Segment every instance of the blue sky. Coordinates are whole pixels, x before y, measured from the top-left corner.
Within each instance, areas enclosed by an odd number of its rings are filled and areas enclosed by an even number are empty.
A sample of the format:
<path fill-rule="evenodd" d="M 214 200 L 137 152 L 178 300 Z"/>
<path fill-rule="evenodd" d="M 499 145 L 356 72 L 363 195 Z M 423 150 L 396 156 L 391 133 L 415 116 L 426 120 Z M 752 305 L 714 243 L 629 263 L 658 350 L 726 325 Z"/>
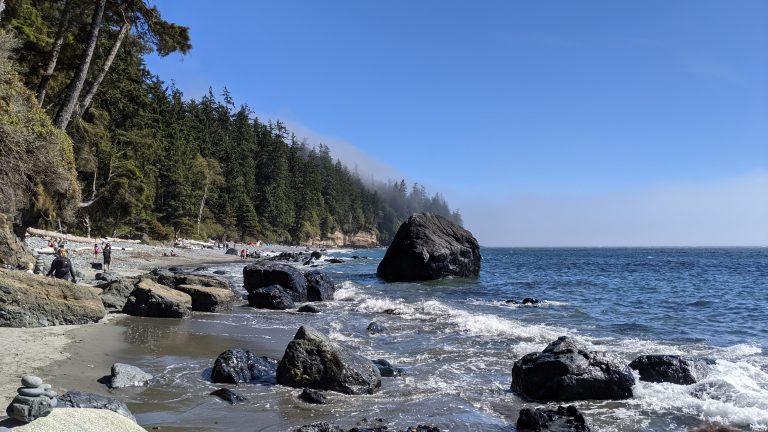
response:
<path fill-rule="evenodd" d="M 465 215 L 465 224 L 486 245 L 768 245 L 768 25 L 768 1 L 649 1 L 535 2 L 481 1 L 224 1 L 218 2 L 157 0 L 164 17 L 191 28 L 193 50 L 186 57 L 147 58 L 151 69 L 192 97 L 227 87 L 238 103 L 247 103 L 262 117 L 283 120 L 309 139 L 329 143 L 339 156 L 380 178 L 402 175 L 440 192 Z M 671 204 L 681 207 L 674 218 L 667 213 Z"/>

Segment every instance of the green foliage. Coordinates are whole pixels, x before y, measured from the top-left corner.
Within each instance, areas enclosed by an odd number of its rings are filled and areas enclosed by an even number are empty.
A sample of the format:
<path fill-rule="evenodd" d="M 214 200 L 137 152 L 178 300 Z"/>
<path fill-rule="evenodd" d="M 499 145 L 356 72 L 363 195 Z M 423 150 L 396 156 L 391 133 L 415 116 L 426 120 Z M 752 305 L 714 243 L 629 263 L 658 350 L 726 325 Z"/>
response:
<path fill-rule="evenodd" d="M 174 236 L 309 243 L 338 233 L 351 234 L 366 231 L 378 234 L 382 242 L 390 241 L 402 221 L 412 212 L 428 211 L 459 220 L 439 195 L 430 197 L 422 185 L 407 187 L 405 181 L 385 184 L 367 185 L 338 160 L 333 159 L 327 146 L 311 147 L 296 138 L 281 122 L 261 122 L 247 106 L 236 107 L 226 87 L 219 98 L 211 92 L 198 100 L 188 100 L 172 85 L 167 85 L 147 69 L 142 56 L 153 50 L 162 56 L 174 51 L 185 53 L 191 48 L 187 27 L 163 21 L 157 9 L 140 0 L 132 2 L 108 2 L 104 29 L 97 46 L 93 70 L 99 70 L 120 25 L 127 19 L 133 24 L 87 112 L 68 127 L 74 146 L 62 132 L 53 128 L 41 108 L 27 110 L 36 120 L 5 116 L 0 125 L 24 122 L 25 130 L 56 144 L 57 163 L 45 158 L 46 164 L 69 168 L 66 184 L 73 184 L 70 200 L 78 197 L 77 180 L 82 187 L 85 202 L 77 216 L 91 225 L 93 234 L 145 234 L 158 239 L 170 239 Z M 9 21 L 24 42 L 19 67 L 29 87 L 36 88 L 60 18 L 62 2 L 36 2 L 29 0 L 9 0 Z M 78 66 L 94 1 L 70 0 L 73 13 L 61 57 L 47 90 L 51 101 L 59 100 Z M 60 204 L 41 193 L 59 189 L 48 185 L 39 192 L 39 205 L 54 208 Z M 25 90 L 25 96 L 31 103 L 31 94 Z"/>

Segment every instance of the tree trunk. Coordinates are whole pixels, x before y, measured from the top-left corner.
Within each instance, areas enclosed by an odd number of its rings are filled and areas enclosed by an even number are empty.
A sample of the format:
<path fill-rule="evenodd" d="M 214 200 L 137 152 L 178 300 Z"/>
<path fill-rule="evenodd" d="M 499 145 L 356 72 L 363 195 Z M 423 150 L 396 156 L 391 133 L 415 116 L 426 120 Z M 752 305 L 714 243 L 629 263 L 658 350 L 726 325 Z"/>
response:
<path fill-rule="evenodd" d="M 0 0 L 0 18 L 1 20 L 5 7 L 6 7 L 5 0 Z"/>
<path fill-rule="evenodd" d="M 65 130 L 70 121 L 86 79 L 98 38 L 99 31 L 101 29 L 106 0 L 98 0 L 93 13 L 90 28 L 90 33 L 87 45 L 83 53 L 83 57 L 74 77 L 67 91 L 66 97 L 55 119 L 55 126 L 60 129 Z"/>
<path fill-rule="evenodd" d="M 111 50 L 103 65 L 101 70 L 81 103 L 79 105 L 75 117 L 80 117 L 88 108 L 99 87 L 109 70 L 118 52 L 125 37 L 132 26 L 127 22 L 122 25 L 116 40 L 113 45 Z"/>
<path fill-rule="evenodd" d="M 200 232 L 200 226 L 204 207 L 210 182 L 210 175 L 206 174 L 206 180 L 204 190 L 204 194 L 202 198 L 198 214 L 197 223 L 197 233 L 199 236 Z"/>
<path fill-rule="evenodd" d="M 60 52 L 63 44 L 66 27 L 68 26 L 71 14 L 70 6 L 71 4 L 70 0 L 64 0 L 64 6 L 59 20 L 59 24 L 54 44 L 48 64 L 42 76 L 37 90 L 38 96 L 38 105 L 42 108 L 48 84 L 55 69 Z"/>

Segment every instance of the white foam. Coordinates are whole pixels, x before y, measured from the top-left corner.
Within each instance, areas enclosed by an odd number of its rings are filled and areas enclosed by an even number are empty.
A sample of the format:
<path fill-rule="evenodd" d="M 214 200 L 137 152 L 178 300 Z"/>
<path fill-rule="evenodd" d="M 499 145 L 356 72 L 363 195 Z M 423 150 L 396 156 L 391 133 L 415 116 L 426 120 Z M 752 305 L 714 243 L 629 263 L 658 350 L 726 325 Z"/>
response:
<path fill-rule="evenodd" d="M 353 301 L 359 297 L 359 289 L 353 282 L 349 281 L 344 281 L 338 285 L 333 297 L 335 301 Z"/>
<path fill-rule="evenodd" d="M 734 362 L 719 360 L 717 364 L 712 366 L 707 377 L 695 384 L 685 386 L 666 383 L 656 383 L 638 382 L 634 388 L 634 399 L 629 403 L 638 403 L 643 410 L 665 412 L 680 412 L 694 414 L 709 422 L 716 422 L 743 427 L 758 431 L 768 431 L 768 374 L 748 362 Z"/>

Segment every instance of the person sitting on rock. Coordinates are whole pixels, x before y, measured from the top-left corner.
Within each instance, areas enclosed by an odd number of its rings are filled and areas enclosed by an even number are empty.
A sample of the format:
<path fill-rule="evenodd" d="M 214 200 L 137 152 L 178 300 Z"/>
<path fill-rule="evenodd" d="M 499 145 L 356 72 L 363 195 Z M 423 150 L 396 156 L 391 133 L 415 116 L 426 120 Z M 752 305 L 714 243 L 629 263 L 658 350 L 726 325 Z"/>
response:
<path fill-rule="evenodd" d="M 76 278 L 73 265 L 69 258 L 67 256 L 67 250 L 61 247 L 58 251 L 58 256 L 53 261 L 47 275 L 48 276 L 52 275 L 60 279 L 65 279 L 70 275 L 72 283 L 76 283 Z"/>

